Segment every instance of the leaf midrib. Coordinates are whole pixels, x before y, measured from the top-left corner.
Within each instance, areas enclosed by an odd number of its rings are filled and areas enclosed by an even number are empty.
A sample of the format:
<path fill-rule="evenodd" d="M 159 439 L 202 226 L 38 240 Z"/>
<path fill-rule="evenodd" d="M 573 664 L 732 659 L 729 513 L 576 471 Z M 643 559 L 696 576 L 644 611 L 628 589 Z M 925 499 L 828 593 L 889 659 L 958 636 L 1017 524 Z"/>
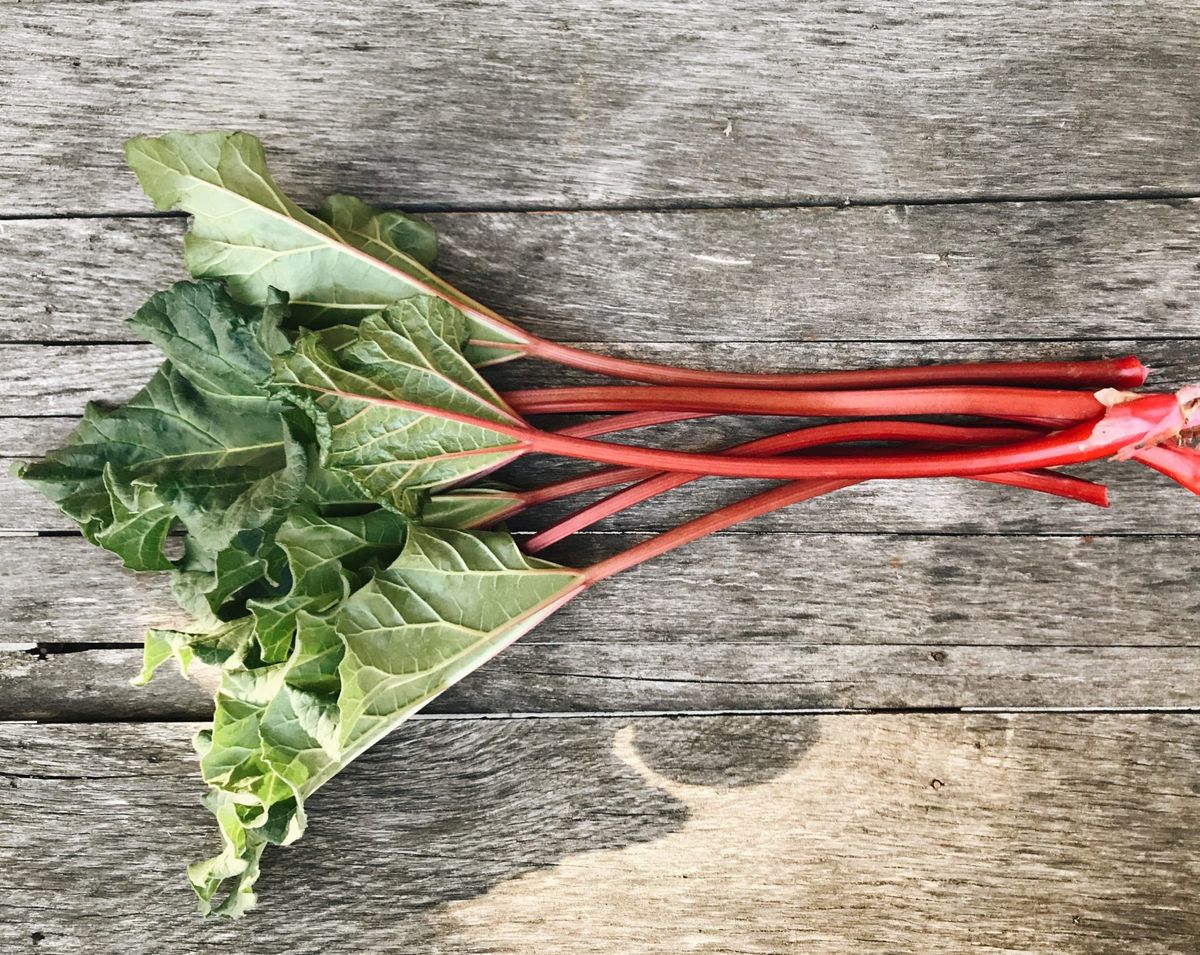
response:
<path fill-rule="evenodd" d="M 292 216 L 256 202 L 225 186 L 214 184 L 189 173 L 183 174 L 152 156 L 155 162 L 175 175 L 182 175 L 202 188 L 211 189 L 232 197 L 245 208 L 257 210 L 278 220 L 289 224 L 317 238 L 320 246 L 360 261 L 372 268 L 379 269 L 419 292 L 445 301 L 469 315 L 478 322 L 500 333 L 515 337 L 521 342 L 528 337 L 518 328 L 498 316 L 490 315 L 481 308 L 462 300 L 455 300 L 431 284 L 368 254 L 352 246 L 334 226 L 323 222 L 333 235 L 327 234 Z M 263 246 L 251 246 L 229 241 L 206 239 L 230 247 L 263 250 Z M 399 250 L 393 250 L 419 272 L 425 272 L 424 267 Z M 298 251 L 311 251 L 312 246 L 299 250 L 289 250 L 278 252 L 279 257 Z M 193 208 L 192 215 L 198 215 Z"/>
<path fill-rule="evenodd" d="M 410 702 L 400 711 L 404 714 L 393 722 L 387 717 L 378 717 L 379 723 L 383 728 L 366 734 L 358 743 L 340 755 L 336 764 L 331 764 L 333 772 L 316 774 L 303 788 L 305 797 L 313 792 L 411 714 L 444 691 L 447 687 L 440 687 Z M 544 599 L 524 613 L 489 631 L 468 647 L 441 662 L 437 667 L 425 670 L 419 675 L 400 681 L 399 686 L 444 668 L 473 652 L 509 629 L 513 629 L 527 623 L 535 626 L 538 621 L 531 619 L 539 614 L 552 610 L 557 602 L 564 602 L 574 596 L 573 588 L 565 586 L 554 594 Z M 581 591 L 586 586 L 581 575 L 576 574 L 575 591 Z M 367 699 L 376 694 L 377 687 L 359 701 L 364 706 Z M 513 636 L 513 641 L 520 638 L 524 631 Z M 565 573 L 560 571 L 534 571 L 541 572 Z M 481 632 L 464 628 L 468 632 Z"/>

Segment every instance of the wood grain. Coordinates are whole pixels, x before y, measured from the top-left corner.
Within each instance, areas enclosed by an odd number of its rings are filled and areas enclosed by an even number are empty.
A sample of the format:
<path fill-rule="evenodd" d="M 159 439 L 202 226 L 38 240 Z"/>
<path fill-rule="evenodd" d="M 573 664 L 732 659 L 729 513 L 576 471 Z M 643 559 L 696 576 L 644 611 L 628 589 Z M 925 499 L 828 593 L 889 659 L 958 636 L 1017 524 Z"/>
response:
<path fill-rule="evenodd" d="M 772 356 L 772 367 L 780 370 L 811 370 L 920 364 L 932 361 L 950 362 L 1016 360 L 1101 359 L 1136 353 L 1153 369 L 1150 384 L 1157 389 L 1173 389 L 1193 382 L 1200 359 L 1200 339 L 1162 341 L 1147 339 L 1122 339 L 1097 342 L 1084 340 L 1007 343 L 974 342 L 716 343 L 700 346 L 689 343 L 590 343 L 596 350 L 644 360 L 735 370 L 762 369 L 764 350 Z M 78 416 L 86 402 L 123 403 L 141 388 L 162 359 L 162 354 L 149 344 L 0 344 L 0 359 L 7 372 L 0 384 L 0 416 Z M 525 359 L 488 369 L 488 377 L 499 388 L 551 386 L 589 381 L 602 384 L 611 381 Z"/>
<path fill-rule="evenodd" d="M 312 0 L 266 5 L 221 2 L 101 4 L 64 0 L 33 5 L 4 0 L 0 79 L 9 89 L 0 141 L 2 213 L 113 212 L 147 207 L 120 161 L 120 142 L 130 134 L 207 127 L 254 129 L 269 140 L 282 176 L 305 201 L 337 189 L 395 203 L 471 207 L 724 203 L 1171 190 L 1198 191 L 1194 61 L 1200 26 L 1186 0 L 1026 7 L 1012 2 L 982 10 L 961 0 L 858 6 L 823 0 L 797 8 L 780 0 L 742 3 L 735 18 L 715 4 L 666 0 L 446 3 L 426 0 L 398 5 L 379 0 L 339 8 Z"/>
<path fill-rule="evenodd" d="M 1162 530 L 1177 534 L 1200 534 L 1200 504 L 1171 480 L 1137 464 L 1100 463 L 1072 468 L 1070 472 L 1109 485 L 1112 506 L 1105 509 L 1052 497 L 959 479 L 870 483 L 760 518 L 755 525 L 757 533 L 874 533 L 1142 535 Z M 74 418 L 0 418 L 0 533 L 74 533 L 78 529 L 55 506 L 9 472 L 13 462 L 31 459 L 62 443 L 76 423 Z M 612 517 L 596 527 L 602 531 L 648 532 L 662 530 L 769 485 L 763 483 L 706 479 Z M 631 443 L 659 442 L 690 450 L 717 448 L 788 426 L 777 423 L 720 421 L 659 429 L 627 437 Z M 522 461 L 495 476 L 516 487 L 533 487 L 588 471 L 589 465 L 566 460 L 539 458 Z M 509 527 L 519 532 L 545 527 L 603 494 L 599 492 L 544 505 L 510 520 Z"/>
<path fill-rule="evenodd" d="M 838 534 L 758 534 L 750 523 L 742 533 L 727 533 L 697 543 L 611 580 L 566 607 L 535 632 L 537 642 L 574 645 L 726 643 L 770 647 L 786 643 L 1030 645 L 1099 646 L 1193 646 L 1199 552 L 1194 536 L 1125 537 Z M 129 642 L 138 640 L 145 627 L 178 621 L 162 575 L 137 575 L 120 567 L 117 559 L 77 538 L 0 537 L 0 641 L 19 643 Z M 581 566 L 630 544 L 635 534 L 585 534 L 559 555 Z"/>
<path fill-rule="evenodd" d="M 1200 289 L 1194 254 L 1200 239 L 1200 201 L 1168 202 L 1044 202 L 865 208 L 735 209 L 663 212 L 428 215 L 442 239 L 439 273 L 541 336 L 567 341 L 672 343 L 961 340 L 1195 338 L 1195 303 Z M 137 338 L 120 321 L 158 289 L 183 276 L 180 248 L 184 219 L 90 219 L 0 221 L 0 341 L 125 341 Z M 782 367 L 821 358 L 771 349 L 748 348 L 742 360 Z M 704 364 L 728 357 L 699 349 L 676 359 Z"/>
<path fill-rule="evenodd" d="M 239 127 L 263 134 L 282 183 L 304 204 L 343 190 L 387 206 L 435 210 L 445 276 L 539 334 L 625 355 L 738 370 L 1140 353 L 1166 388 L 1196 376 L 1200 214 L 1199 195 L 1196 60 L 1200 21 L 1185 0 L 1045 5 L 751 0 L 736 10 L 690 0 L 410 2 L 345 5 L 0 0 L 0 536 L 0 950 L 38 955 L 229 951 L 487 953 L 666 953 L 1193 954 L 1200 945 L 1197 713 L 1200 702 L 1200 648 L 1195 635 L 1200 509 L 1167 483 L 1128 467 L 1115 477 L 1118 507 L 1105 513 L 957 482 L 858 488 L 720 536 L 598 587 L 444 696 L 314 797 L 306 839 L 266 861 L 262 909 L 236 927 L 195 918 L 181 867 L 215 848 L 184 723 L 207 714 L 206 689 L 167 672 L 141 691 L 127 686 L 143 628 L 181 622 L 160 578 L 136 578 L 74 536 L 2 536 L 70 527 L 7 473 L 7 465 L 61 442 L 87 399 L 126 399 L 159 361 L 120 320 L 180 273 L 181 218 L 154 216 L 119 156 L 123 137 L 171 129 Z M 681 515 L 656 503 L 558 553 L 585 563 Z M 1122 709 L 1105 715 L 832 712 L 957 707 Z M 711 480 L 692 488 L 688 514 L 716 505 L 729 488 Z M 815 710 L 824 716 L 675 715 L 735 710 Z M 673 432 L 686 447 L 713 446 L 717 427 Z M 525 381 L 549 382 L 549 369 L 523 363 Z M 1008 201 L 1107 197 L 1140 201 Z"/>
<path fill-rule="evenodd" d="M 182 863 L 212 851 L 214 842 L 188 746 L 189 725 L 5 726 L 0 731 L 0 764 L 8 783 L 0 788 L 0 886 L 7 908 L 0 935 L 5 951 L 85 955 L 138 951 L 214 953 L 286 938 L 290 952 L 575 953 L 586 936 L 589 951 L 606 953 L 777 952 L 918 951 L 931 954 L 1048 952 L 1087 955 L 1125 948 L 1146 955 L 1192 952 L 1200 926 L 1196 895 L 1196 717 L 1191 715 L 1042 715 L 646 718 L 411 722 L 352 766 L 310 801 L 310 829 L 301 843 L 266 858 L 259 909 L 241 924 L 198 921 L 183 879 Z"/>
<path fill-rule="evenodd" d="M 575 642 L 557 626 L 511 648 L 429 705 L 429 714 L 665 713 L 978 709 L 1189 709 L 1200 706 L 1200 646 L 1152 646 L 1042 645 L 1031 635 L 1028 645 L 906 644 L 885 639 L 870 646 L 810 642 L 805 632 L 769 645 L 714 638 L 706 641 L 693 634 L 669 642 Z M 52 643 L 28 649 L 0 650 L 0 719 L 75 722 L 211 719 L 215 676 L 197 668 L 191 681 L 181 679 L 173 665 L 165 666 L 147 687 L 133 688 L 128 682 L 141 668 L 141 649 L 133 647 L 96 649 Z"/>

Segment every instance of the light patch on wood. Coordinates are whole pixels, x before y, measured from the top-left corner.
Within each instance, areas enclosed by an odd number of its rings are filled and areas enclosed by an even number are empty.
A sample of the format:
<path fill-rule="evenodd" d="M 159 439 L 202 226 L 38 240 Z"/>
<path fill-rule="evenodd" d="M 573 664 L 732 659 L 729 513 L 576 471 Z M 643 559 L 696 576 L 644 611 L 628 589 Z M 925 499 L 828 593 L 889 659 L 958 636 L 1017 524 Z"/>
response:
<path fill-rule="evenodd" d="M 206 953 L 242 951 L 252 935 L 259 951 L 323 952 L 409 952 L 436 955 L 703 953 L 993 955 L 1191 955 L 1200 933 L 1196 733 L 1196 714 L 888 714 L 870 716 L 646 718 L 613 740 L 624 719 L 582 718 L 419 720 L 366 754 L 310 802 L 310 832 L 295 846 L 264 858 L 261 907 L 242 925 L 199 920 L 179 867 L 214 845 L 188 736 L 198 727 L 176 724 L 5 724 L 0 736 L 1 952 L 28 952 L 34 932 L 44 937 L 37 951 L 65 955 L 135 952 Z M 64 839 L 64 820 L 79 821 Z"/>
<path fill-rule="evenodd" d="M 1121 876 L 1087 854 L 1098 833 L 1136 858 L 1141 847 L 1112 817 L 1114 808 L 1076 801 L 1072 812 L 1061 812 L 1079 793 L 1057 770 L 1072 774 L 1070 753 L 1031 753 L 1016 724 L 1005 720 L 978 734 L 956 721 L 892 723 L 876 720 L 832 719 L 821 722 L 821 737 L 798 764 L 768 782 L 744 788 L 682 784 L 648 765 L 636 747 L 633 726 L 616 732 L 612 751 L 647 781 L 685 804 L 689 813 L 683 827 L 653 842 L 570 855 L 557 864 L 498 885 L 480 897 L 445 906 L 446 927 L 471 950 L 505 953 L 571 950 L 571 941 L 586 938 L 592 952 L 860 952 L 862 942 L 887 943 L 902 951 L 988 952 L 1095 951 L 1086 938 L 1088 910 L 1121 892 Z M 1167 809 L 1161 794 L 1142 792 L 1140 810 L 1150 814 Z M 939 908 L 965 917 L 940 924 L 936 939 L 926 933 Z M 1171 800 L 1173 809 L 1187 804 L 1192 820 L 1174 819 L 1183 832 L 1199 821 L 1191 800 Z M 1090 754 L 1111 747 L 1093 737 Z"/>
<path fill-rule="evenodd" d="M 693 253 L 692 256 L 695 260 L 712 264 L 734 266 L 749 266 L 753 265 L 752 260 L 724 256 Z"/>
<path fill-rule="evenodd" d="M 222 671 L 220 667 L 209 665 L 196 660 L 189 669 L 186 679 L 203 691 L 206 696 L 215 696 L 220 684 Z"/>

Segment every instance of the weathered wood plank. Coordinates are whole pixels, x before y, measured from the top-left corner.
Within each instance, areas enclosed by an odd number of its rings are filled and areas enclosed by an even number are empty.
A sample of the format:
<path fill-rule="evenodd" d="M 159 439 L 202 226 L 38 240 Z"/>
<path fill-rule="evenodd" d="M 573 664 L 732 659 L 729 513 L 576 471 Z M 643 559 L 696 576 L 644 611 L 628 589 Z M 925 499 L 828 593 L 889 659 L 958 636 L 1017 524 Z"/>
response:
<path fill-rule="evenodd" d="M 1200 241 L 1200 201 L 1019 203 L 834 209 L 822 208 L 619 213 L 430 215 L 442 238 L 441 273 L 538 334 L 561 340 L 668 342 L 1070 338 L 1189 337 L 1196 334 L 1191 305 L 1200 293 L 1194 251 Z M 134 337 L 120 322 L 155 290 L 182 276 L 179 239 L 186 223 L 176 218 L 0 221 L 0 341 L 122 341 Z M 793 358 L 771 353 L 772 365 Z"/>
<path fill-rule="evenodd" d="M 1068 534 L 1140 535 L 1162 529 L 1181 534 L 1200 534 L 1200 508 L 1177 484 L 1141 466 L 1101 463 L 1071 469 L 1072 473 L 1110 484 L 1113 507 L 1103 509 L 967 480 L 875 482 L 765 516 L 756 523 L 757 532 L 845 533 Z M 49 502 L 9 472 L 13 461 L 31 459 L 62 443 L 77 421 L 72 418 L 0 418 L 0 532 L 69 532 L 77 528 Z M 709 478 L 606 520 L 598 529 L 643 532 L 661 530 L 765 486 L 760 482 L 731 482 Z M 723 419 L 706 423 L 698 422 L 628 435 L 629 442 L 656 441 L 687 449 L 716 448 L 787 426 L 774 422 L 740 422 Z M 586 471 L 589 465 L 562 459 L 538 458 L 520 462 L 495 476 L 518 487 L 532 487 Z M 546 504 L 508 522 L 514 530 L 532 530 L 547 526 L 601 493 Z"/>
<path fill-rule="evenodd" d="M 1165 390 L 1195 381 L 1200 372 L 1200 338 L 1166 341 L 1147 339 L 1090 341 L 994 342 L 714 343 L 702 346 L 678 343 L 662 344 L 594 343 L 598 351 L 646 360 L 736 370 L 762 369 L 764 349 L 770 352 L 772 366 L 780 370 L 857 368 L 955 361 L 1093 359 L 1136 353 L 1154 370 L 1149 385 Z M 141 388 L 162 359 L 162 354 L 149 344 L 0 344 L 0 361 L 7 372 L 0 384 L 0 416 L 78 415 L 87 401 L 123 402 Z M 606 380 L 529 360 L 505 364 L 489 370 L 488 376 L 499 388 L 548 386 L 587 381 L 602 383 Z"/>
<path fill-rule="evenodd" d="M 79 415 L 89 400 L 115 404 L 126 401 L 142 387 L 163 360 L 162 353 L 149 344 L 100 346 L 94 345 L 30 345 L 0 345 L 0 360 L 5 362 L 6 373 L 0 394 L 0 415 Z"/>
<path fill-rule="evenodd" d="M 17 644 L 0 645 L 0 720 L 38 720 L 47 722 L 177 720 L 182 719 L 205 720 L 212 716 L 212 692 L 201 683 L 184 680 L 174 667 L 163 667 L 149 685 L 135 689 L 128 683 L 141 669 L 141 650 L 132 648 L 80 650 L 74 647 L 57 647 L 77 652 L 51 653 Z"/>
<path fill-rule="evenodd" d="M 199 921 L 183 881 L 182 864 L 215 848 L 187 743 L 189 725 L 2 726 L 0 758 L 8 784 L 0 789 L 0 887 L 7 907 L 0 934 L 5 950 L 73 955 L 133 951 L 212 953 L 242 948 L 247 937 L 305 952 L 416 951 L 435 953 L 577 952 L 582 937 L 596 953 L 674 953 L 691 946 L 712 952 L 865 951 L 1091 954 L 1116 948 L 1152 955 L 1191 952 L 1200 940 L 1193 833 L 1200 824 L 1194 715 L 1019 715 L 654 719 L 435 720 L 409 723 L 311 799 L 309 831 L 300 843 L 265 859 L 260 908 L 243 924 Z M 61 839 L 67 820 L 86 820 Z"/>
<path fill-rule="evenodd" d="M 772 647 L 790 643 L 1118 646 L 1195 646 L 1196 583 L 1200 553 L 1195 536 L 1130 537 L 757 534 L 749 523 L 744 532 L 716 535 L 606 582 L 564 608 L 536 630 L 536 642 L 571 645 L 730 643 Z M 80 538 L 0 538 L 0 641 L 11 642 L 136 642 L 147 625 L 165 625 L 175 617 L 163 575 L 136 575 Z M 629 545 L 635 534 L 585 534 L 559 554 L 581 565 Z"/>
<path fill-rule="evenodd" d="M 1171 513 L 1171 529 L 1179 533 L 1200 533 L 1200 513 L 1173 483 L 1143 468 L 1103 466 L 1077 469 L 1080 474 L 1111 483 L 1115 506 L 1103 511 L 1054 499 L 961 481 L 878 483 L 831 498 L 803 512 L 805 530 L 954 531 L 958 533 L 1141 533 L 1158 527 L 1164 513 Z M 12 462 L 36 457 L 62 443 L 77 421 L 60 415 L 76 414 L 87 400 L 123 400 L 137 390 L 157 364 L 158 354 L 150 346 L 0 346 L 0 359 L 8 374 L 0 384 L 0 412 L 23 414 L 22 418 L 0 418 L 0 531 L 72 530 L 74 526 L 40 495 L 8 474 Z M 856 343 L 773 346 L 774 354 L 786 368 L 910 364 L 932 358 L 959 361 L 985 360 L 997 354 L 987 343 Z M 1003 353 L 1014 358 L 1069 358 L 1137 352 L 1154 368 L 1153 383 L 1164 389 L 1184 383 L 1200 365 L 1200 342 L 1119 341 L 1097 345 L 1077 342 L 1013 343 Z M 788 426 L 787 422 L 720 419 L 633 433 L 625 440 L 667 444 L 686 450 L 714 449 Z M 736 493 L 728 481 L 702 481 L 684 491 L 612 519 L 605 529 L 658 529 L 679 521 L 680 507 L 697 513 L 720 504 Z M 510 468 L 502 476 L 519 487 L 549 482 L 587 468 L 582 463 L 542 458 Z M 743 342 L 703 348 L 711 366 L 755 368 L 755 347 Z M 491 374 L 500 385 L 515 383 L 519 373 L 529 383 L 549 383 L 559 375 L 533 361 L 503 367 Z M 515 529 L 539 527 L 575 508 L 577 501 L 563 501 L 514 520 Z M 673 361 L 695 359 L 696 346 L 618 347 L 611 352 L 653 354 Z M 796 510 L 763 519 L 763 529 L 797 528 Z M 547 427 L 561 426 L 575 419 L 546 419 Z"/>
<path fill-rule="evenodd" d="M 334 189 L 399 203 L 432 203 L 459 207 L 865 199 L 1197 189 L 1194 58 L 1200 27 L 1185 0 L 1036 7 L 1007 2 L 981 11 L 963 0 L 856 7 L 828 0 L 795 6 L 775 0 L 743 4 L 736 18 L 710 4 L 639 0 L 597 6 L 588 2 L 389 3 L 381 0 L 334 8 L 312 0 L 292 0 L 284 7 L 220 2 L 97 4 L 66 0 L 29 6 L 5 0 L 0 77 L 10 89 L 0 147 L 5 159 L 2 213 L 132 210 L 146 205 L 120 163 L 120 142 L 131 133 L 209 127 L 254 129 L 273 143 L 280 172 L 307 201 Z"/>
<path fill-rule="evenodd" d="M 884 643 L 868 646 L 808 643 L 804 634 L 770 645 L 688 637 L 672 642 L 574 642 L 553 631 L 547 643 L 539 633 L 511 648 L 433 702 L 429 714 L 461 714 L 857 710 L 947 708 L 1161 709 L 1200 707 L 1200 646 L 1020 646 Z M 25 650 L 0 650 L 0 719 L 57 722 L 211 719 L 214 677 L 198 669 L 189 683 L 171 666 L 165 666 L 147 687 L 133 688 L 128 681 L 141 667 L 140 648 L 83 649 L 60 644 Z"/>

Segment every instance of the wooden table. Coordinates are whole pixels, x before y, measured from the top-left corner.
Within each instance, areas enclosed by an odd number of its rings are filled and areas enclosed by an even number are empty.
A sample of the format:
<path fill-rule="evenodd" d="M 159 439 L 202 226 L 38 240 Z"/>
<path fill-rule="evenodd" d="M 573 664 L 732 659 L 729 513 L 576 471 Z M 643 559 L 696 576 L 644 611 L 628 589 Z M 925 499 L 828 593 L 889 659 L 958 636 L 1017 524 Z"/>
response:
<path fill-rule="evenodd" d="M 963 482 L 866 486 L 775 515 L 648 565 L 591 593 L 445 696 L 314 798 L 305 840 L 268 856 L 258 911 L 236 925 L 198 919 L 181 868 L 214 846 L 188 739 L 209 710 L 203 690 L 170 676 L 131 690 L 143 627 L 173 618 L 163 582 L 123 572 L 31 492 L 6 476 L 0 498 L 0 778 L 0 948 L 7 953 L 863 953 L 1193 953 L 1200 949 L 1200 749 L 1197 745 L 1200 505 L 1147 471 L 1109 468 L 1116 506 L 1106 513 Z M 452 281 L 539 333 L 609 351 L 733 369 L 832 367 L 908 361 L 1141 354 L 1164 386 L 1197 377 L 1200 207 L 1200 17 L 1193 3 L 810 3 L 552 2 L 109 2 L 0 0 L 0 454 L 36 456 L 68 434 L 85 400 L 127 398 L 159 360 L 120 323 L 151 291 L 180 276 L 181 219 L 153 214 L 119 158 L 125 136 L 174 128 L 240 127 L 264 136 L 283 182 L 306 203 L 333 189 L 427 214 L 444 238 L 443 270 Z M 581 560 L 678 518 L 677 498 L 606 525 L 569 552 Z M 684 505 L 694 514 L 730 492 L 710 481 Z M 719 441 L 703 427 L 688 431 L 698 447 Z"/>

